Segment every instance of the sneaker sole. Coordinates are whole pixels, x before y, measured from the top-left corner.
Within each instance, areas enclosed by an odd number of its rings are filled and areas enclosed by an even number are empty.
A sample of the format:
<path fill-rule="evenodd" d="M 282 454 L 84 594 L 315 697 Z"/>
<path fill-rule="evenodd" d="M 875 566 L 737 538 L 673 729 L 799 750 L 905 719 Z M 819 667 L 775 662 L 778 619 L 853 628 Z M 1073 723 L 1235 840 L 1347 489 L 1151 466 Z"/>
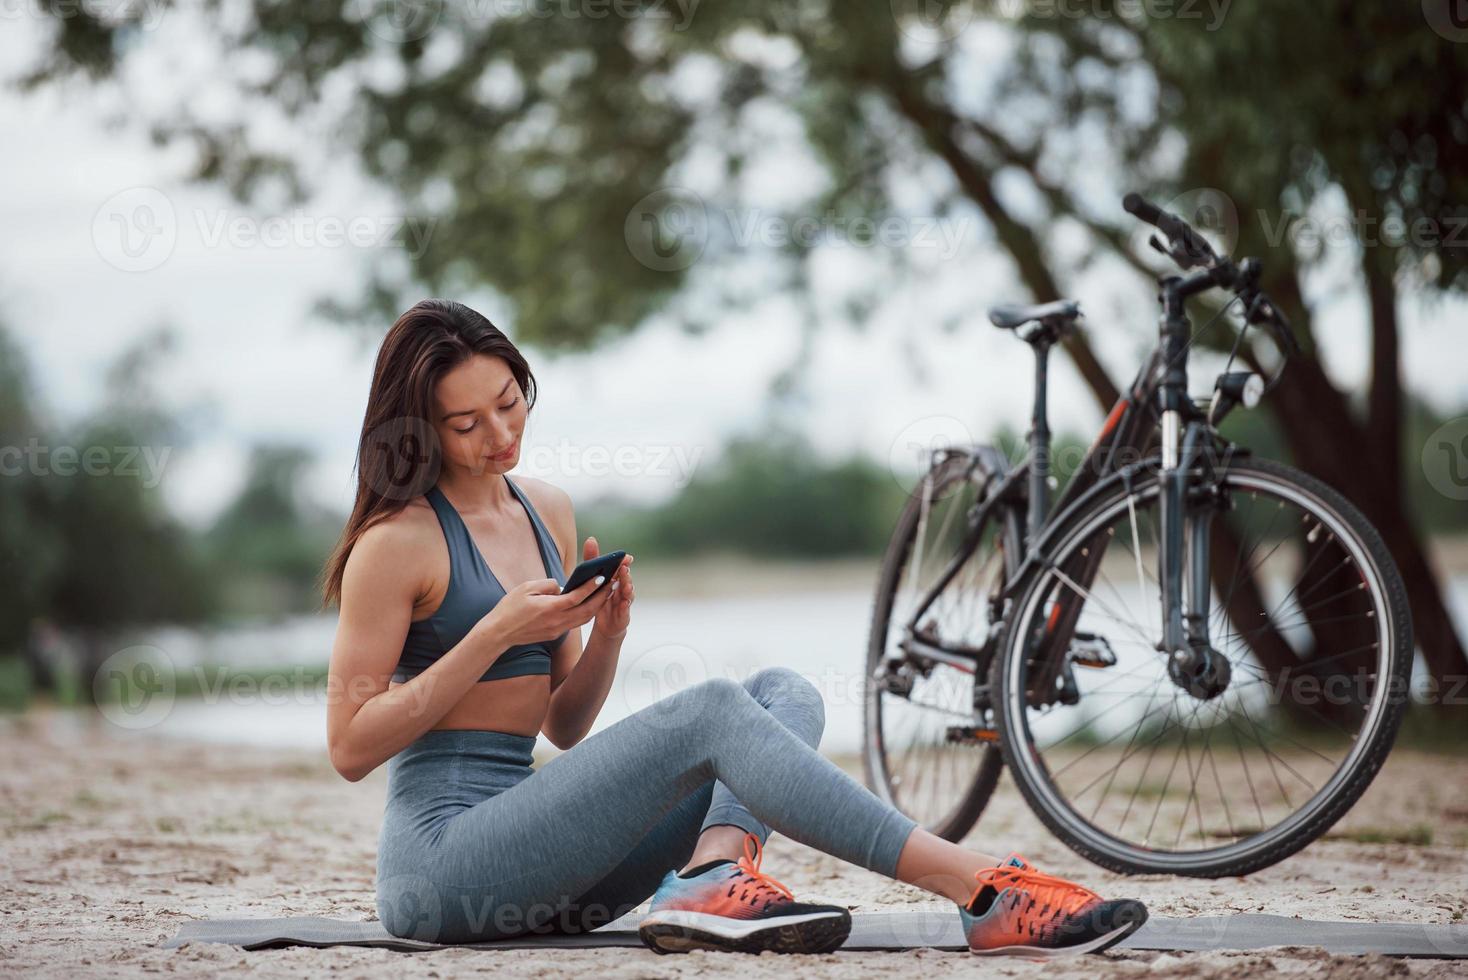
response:
<path fill-rule="evenodd" d="M 645 945 L 659 953 L 676 953 L 700 949 L 758 954 L 767 950 L 783 953 L 825 953 L 840 947 L 850 934 L 851 918 L 848 911 L 811 913 L 761 920 L 743 920 L 692 911 L 671 910 L 651 915 L 639 926 L 639 935 Z"/>
<path fill-rule="evenodd" d="M 1147 916 L 1145 912 L 1139 920 L 1119 927 L 1089 942 L 1065 947 L 1050 948 L 1027 946 L 1009 946 L 986 950 L 970 949 L 972 954 L 978 956 L 1015 956 L 1043 960 L 1064 956 L 1103 952 L 1126 938 L 1138 930 L 1146 922 Z"/>

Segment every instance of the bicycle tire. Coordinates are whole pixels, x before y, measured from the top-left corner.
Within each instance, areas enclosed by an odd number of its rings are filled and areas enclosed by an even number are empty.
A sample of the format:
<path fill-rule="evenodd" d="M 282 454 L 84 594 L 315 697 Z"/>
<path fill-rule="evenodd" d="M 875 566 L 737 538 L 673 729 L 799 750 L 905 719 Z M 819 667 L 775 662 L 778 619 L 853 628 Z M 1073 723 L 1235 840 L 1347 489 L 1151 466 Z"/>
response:
<path fill-rule="evenodd" d="M 1412 628 L 1405 586 L 1380 535 L 1353 504 L 1340 493 L 1312 476 L 1278 462 L 1244 457 L 1219 468 L 1224 479 L 1245 476 L 1295 490 L 1301 498 L 1335 518 L 1335 530 L 1349 532 L 1379 582 L 1380 605 L 1392 619 L 1385 633 L 1391 640 L 1386 691 L 1377 721 L 1365 738 L 1368 744 L 1350 763 L 1351 771 L 1310 816 L 1271 840 L 1267 831 L 1255 845 L 1245 847 L 1254 837 L 1210 851 L 1140 853 L 1139 847 L 1109 845 L 1103 832 L 1077 832 L 1076 823 L 1090 824 L 1062 804 L 1058 805 L 1034 772 L 1023 718 L 1017 718 L 1011 680 L 1015 675 L 1014 658 L 1024 655 L 1025 645 L 1015 642 L 1027 610 L 1044 587 L 1045 575 L 1036 572 L 1020 589 L 1007 621 L 1004 641 L 991 666 L 991 682 L 1002 752 L 1017 787 L 1044 824 L 1074 851 L 1103 868 L 1126 874 L 1161 873 L 1203 877 L 1241 876 L 1278 863 L 1318 839 L 1357 802 L 1381 768 L 1399 730 L 1408 699 L 1390 693 L 1406 691 L 1413 658 Z M 1063 556 L 1078 537 L 1095 535 L 1095 519 L 1133 491 L 1119 483 L 1111 493 L 1100 493 L 1092 502 L 1066 515 L 1049 539 L 1048 554 Z"/>
<path fill-rule="evenodd" d="M 866 662 L 866 694 L 863 705 L 863 768 L 868 787 L 885 802 L 902 811 L 889 778 L 880 721 L 880 706 L 875 703 L 880 696 L 873 682 L 874 673 L 885 652 L 886 635 L 902 574 L 908 560 L 921 514 L 922 494 L 909 494 L 882 560 L 872 616 Z M 983 745 L 972 781 L 957 806 L 946 819 L 924 828 L 940 837 L 955 842 L 961 840 L 977 822 L 993 792 L 1003 769 L 1003 758 L 996 744 Z M 920 487 L 931 477 L 933 487 L 940 487 L 976 462 L 972 455 L 955 451 L 931 468 Z M 1008 507 L 992 510 L 990 520 L 1001 520 L 1008 545 L 1005 552 L 1006 575 L 1013 571 L 1021 534 L 1017 516 Z"/>

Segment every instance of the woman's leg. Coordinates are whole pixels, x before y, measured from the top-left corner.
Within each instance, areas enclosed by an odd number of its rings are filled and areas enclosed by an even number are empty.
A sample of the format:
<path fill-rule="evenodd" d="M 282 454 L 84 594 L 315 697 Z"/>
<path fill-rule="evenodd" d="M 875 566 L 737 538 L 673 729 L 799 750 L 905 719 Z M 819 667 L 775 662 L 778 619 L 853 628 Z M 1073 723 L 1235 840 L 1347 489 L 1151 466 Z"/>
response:
<path fill-rule="evenodd" d="M 390 932 L 459 941 L 519 934 L 565 917 L 572 902 L 613 870 L 684 799 L 712 779 L 720 780 L 760 823 L 791 838 L 888 877 L 897 877 L 898 858 L 917 823 L 883 802 L 776 719 L 739 682 L 716 677 L 678 692 L 583 740 L 516 785 L 450 818 L 437 833 L 433 844 L 400 858 L 388 880 L 379 883 L 379 905 Z M 412 914 L 410 919 L 388 922 L 400 907 Z M 588 911 L 609 921 L 610 909 Z"/>
<path fill-rule="evenodd" d="M 610 872 L 577 899 L 567 915 L 567 932 L 600 927 L 609 919 L 595 920 L 595 913 L 604 909 L 611 918 L 618 918 L 650 897 L 668 871 L 723 857 L 736 858 L 741 854 L 745 831 L 756 835 L 762 844 L 767 841 L 771 830 L 744 806 L 721 780 L 710 780 L 676 806 Z M 741 684 L 761 707 L 813 749 L 818 747 L 825 723 L 824 705 L 818 689 L 798 673 L 784 666 L 759 669 Z M 732 828 L 727 842 L 717 828 Z M 578 909 L 594 913 L 584 922 Z"/>

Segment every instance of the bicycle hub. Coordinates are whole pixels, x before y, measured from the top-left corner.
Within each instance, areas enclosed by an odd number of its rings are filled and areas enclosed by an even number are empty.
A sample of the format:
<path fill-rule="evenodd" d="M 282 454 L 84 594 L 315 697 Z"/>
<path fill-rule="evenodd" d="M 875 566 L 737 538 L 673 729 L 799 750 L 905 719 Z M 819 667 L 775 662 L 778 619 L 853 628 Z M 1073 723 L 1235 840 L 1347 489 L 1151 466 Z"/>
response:
<path fill-rule="evenodd" d="M 1210 700 L 1222 694 L 1227 688 L 1231 678 L 1231 666 L 1227 657 L 1210 646 L 1202 646 L 1189 650 L 1179 649 L 1168 660 L 1168 672 L 1171 680 L 1178 686 L 1199 700 Z"/>

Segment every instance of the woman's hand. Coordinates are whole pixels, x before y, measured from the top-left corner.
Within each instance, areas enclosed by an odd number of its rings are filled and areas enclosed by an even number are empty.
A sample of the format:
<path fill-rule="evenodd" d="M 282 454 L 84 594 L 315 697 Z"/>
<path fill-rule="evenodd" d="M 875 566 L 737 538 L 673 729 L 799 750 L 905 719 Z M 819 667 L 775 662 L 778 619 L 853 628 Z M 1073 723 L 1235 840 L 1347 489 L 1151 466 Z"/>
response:
<path fill-rule="evenodd" d="M 480 624 L 487 626 L 508 646 L 553 640 L 572 628 L 582 626 L 596 616 L 614 593 L 608 588 L 593 598 L 588 599 L 606 579 L 599 576 L 584 583 L 572 592 L 562 595 L 558 581 L 549 578 L 526 581 L 512 589 L 480 620 Z"/>
<path fill-rule="evenodd" d="M 595 631 L 610 639 L 618 639 L 625 635 L 630 625 L 630 608 L 635 596 L 630 570 L 633 556 L 629 553 L 622 560 L 608 589 L 608 598 L 596 617 Z M 583 562 L 600 555 L 598 543 L 594 537 L 588 537 L 583 547 Z"/>

